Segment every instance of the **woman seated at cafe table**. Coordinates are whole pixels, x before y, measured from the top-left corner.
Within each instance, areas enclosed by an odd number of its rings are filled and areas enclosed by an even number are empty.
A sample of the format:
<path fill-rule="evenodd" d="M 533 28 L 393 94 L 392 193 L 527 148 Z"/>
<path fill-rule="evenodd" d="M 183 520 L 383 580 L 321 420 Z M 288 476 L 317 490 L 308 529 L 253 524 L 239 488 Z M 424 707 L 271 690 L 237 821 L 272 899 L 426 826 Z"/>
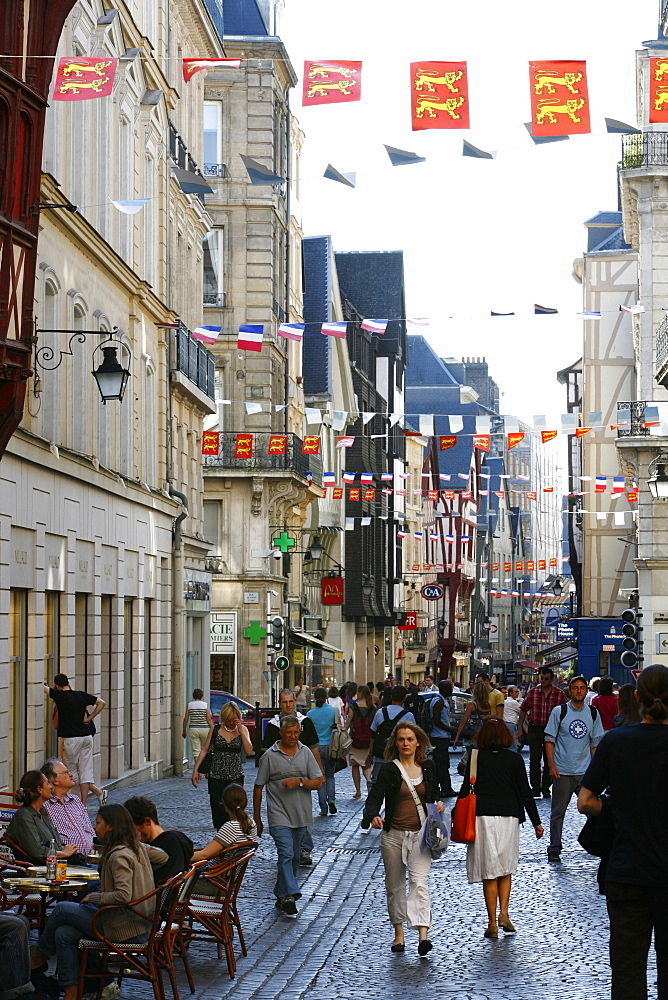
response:
<path fill-rule="evenodd" d="M 87 893 L 81 903 L 59 902 L 53 909 L 31 958 L 32 970 L 45 970 L 48 957 L 57 956 L 57 979 L 65 1000 L 76 1000 L 79 971 L 79 940 L 93 938 L 93 918 L 98 908 L 114 904 L 122 904 L 102 914 L 99 924 L 105 936 L 117 943 L 140 943 L 147 940 L 149 924 L 140 913 L 151 919 L 155 911 L 156 896 L 137 905 L 135 913 L 127 904 L 148 894 L 155 888 L 152 865 L 165 864 L 168 855 L 162 850 L 139 841 L 134 821 L 125 807 L 118 803 L 100 807 L 95 822 L 96 836 L 102 843 L 100 870 L 101 891 Z"/>
<path fill-rule="evenodd" d="M 35 863 L 45 863 L 51 843 L 55 841 L 57 858 L 74 860 L 74 856 L 78 854 L 78 847 L 73 844 L 63 845 L 61 839 L 44 807 L 44 803 L 53 796 L 52 786 L 44 774 L 38 770 L 30 770 L 22 776 L 16 798 L 22 803 L 7 827 L 6 836 Z"/>

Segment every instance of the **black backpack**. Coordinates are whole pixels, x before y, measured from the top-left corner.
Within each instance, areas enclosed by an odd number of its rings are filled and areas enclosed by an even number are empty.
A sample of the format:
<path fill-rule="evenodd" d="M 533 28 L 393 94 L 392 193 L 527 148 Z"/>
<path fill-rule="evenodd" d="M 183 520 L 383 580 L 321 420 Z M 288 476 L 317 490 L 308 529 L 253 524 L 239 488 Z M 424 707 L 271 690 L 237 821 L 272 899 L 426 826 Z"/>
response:
<path fill-rule="evenodd" d="M 398 721 L 404 716 L 409 714 L 407 709 L 402 708 L 398 714 L 390 719 L 387 706 L 380 709 L 383 720 L 379 725 L 374 736 L 373 747 L 373 756 L 379 758 L 383 758 L 387 741 L 392 733 Z"/>
<path fill-rule="evenodd" d="M 422 728 L 425 733 L 430 734 L 433 728 L 433 709 L 436 701 L 441 695 L 434 695 L 431 697 L 418 696 L 417 703 L 417 707 L 414 713 L 417 724 Z"/>

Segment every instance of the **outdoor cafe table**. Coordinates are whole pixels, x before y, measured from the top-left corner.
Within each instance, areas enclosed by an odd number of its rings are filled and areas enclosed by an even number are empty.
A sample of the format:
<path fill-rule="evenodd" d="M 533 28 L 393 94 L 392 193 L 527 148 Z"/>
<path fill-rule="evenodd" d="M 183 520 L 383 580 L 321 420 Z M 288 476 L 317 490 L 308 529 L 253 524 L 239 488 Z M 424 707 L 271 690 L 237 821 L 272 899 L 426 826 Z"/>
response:
<path fill-rule="evenodd" d="M 47 880 L 45 876 L 35 875 L 28 877 L 11 877 L 2 879 L 2 886 L 13 894 L 25 895 L 32 894 L 39 894 L 42 901 L 42 907 L 40 917 L 40 931 L 43 930 L 46 914 L 46 908 L 50 899 L 59 899 L 65 896 L 80 892 L 87 884 L 88 879 L 76 878 L 61 880 Z M 94 876 L 98 877 L 95 871 Z"/>

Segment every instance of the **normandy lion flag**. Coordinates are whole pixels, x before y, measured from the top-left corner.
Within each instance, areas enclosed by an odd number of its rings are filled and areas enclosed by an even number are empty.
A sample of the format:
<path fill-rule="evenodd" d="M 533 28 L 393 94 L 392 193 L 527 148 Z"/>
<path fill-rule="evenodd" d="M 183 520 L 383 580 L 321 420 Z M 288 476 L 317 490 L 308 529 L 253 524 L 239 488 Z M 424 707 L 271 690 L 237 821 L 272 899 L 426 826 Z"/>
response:
<path fill-rule="evenodd" d="M 361 85 L 362 63 L 357 61 L 332 60 L 328 61 L 320 60 L 316 61 L 305 61 L 304 66 L 303 91 L 303 106 L 359 101 L 361 97 Z"/>
<path fill-rule="evenodd" d="M 415 62 L 410 64 L 411 102 L 412 130 L 438 129 L 466 129 L 470 128 L 467 69 L 466 62 Z"/>
<path fill-rule="evenodd" d="M 210 69 L 239 69 L 241 65 L 241 59 L 209 58 L 183 58 L 182 65 L 183 80 L 187 82 L 191 79 L 193 75 L 200 71 Z"/>
<path fill-rule="evenodd" d="M 79 101 L 111 95 L 118 62 L 118 58 L 82 57 L 63 57 L 59 61 L 52 99 L 60 101 Z"/>
<path fill-rule="evenodd" d="M 585 61 L 533 61 L 529 62 L 532 116 L 531 121 L 531 134 L 535 137 L 558 136 L 590 133 L 590 116 Z"/>
<path fill-rule="evenodd" d="M 668 123 L 668 60 L 664 57 L 650 58 L 649 91 L 649 123 Z"/>

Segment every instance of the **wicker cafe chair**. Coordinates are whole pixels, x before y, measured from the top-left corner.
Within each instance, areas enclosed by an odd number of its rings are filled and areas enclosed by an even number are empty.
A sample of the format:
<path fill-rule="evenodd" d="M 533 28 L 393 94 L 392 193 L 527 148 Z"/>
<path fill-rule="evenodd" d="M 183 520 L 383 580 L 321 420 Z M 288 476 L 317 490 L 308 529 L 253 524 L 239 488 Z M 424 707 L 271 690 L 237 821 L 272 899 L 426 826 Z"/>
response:
<path fill-rule="evenodd" d="M 233 927 L 237 927 L 243 954 L 247 953 L 236 905 L 237 896 L 248 864 L 254 855 L 257 845 L 253 842 L 222 851 L 221 859 L 203 875 L 215 891 L 215 896 L 206 896 L 193 892 L 189 903 L 190 936 L 200 940 L 211 940 L 217 942 L 218 958 L 222 958 L 222 950 L 224 949 L 230 978 L 235 978 L 236 962 L 233 946 Z M 195 929 L 194 922 L 200 925 L 204 930 Z"/>
<path fill-rule="evenodd" d="M 174 956 L 179 957 L 183 962 L 191 994 L 196 992 L 188 957 L 187 942 L 184 936 L 184 923 L 188 915 L 190 898 L 202 868 L 209 862 L 201 861 L 194 864 L 181 878 L 176 884 L 169 883 L 171 887 L 162 903 L 163 919 L 156 941 L 161 951 L 161 960 L 169 975 L 175 1000 L 179 998 L 174 969 Z"/>
<path fill-rule="evenodd" d="M 31 925 L 41 930 L 44 924 L 44 906 L 42 898 L 39 893 L 17 889 L 8 891 L 0 887 L 0 911 L 6 911 L 15 908 L 17 912 L 27 917 Z M 26 875 L 29 863 L 16 860 L 12 846 L 7 841 L 0 841 L 0 878 Z"/>
<path fill-rule="evenodd" d="M 116 904 L 104 906 L 97 910 L 93 918 L 94 938 L 79 940 L 81 957 L 77 996 L 77 1000 L 81 1000 L 86 980 L 107 980 L 111 973 L 119 979 L 132 979 L 151 983 L 155 1000 L 165 1000 L 165 994 L 162 973 L 168 958 L 162 946 L 161 935 L 163 920 L 162 908 L 170 902 L 170 891 L 184 881 L 184 876 L 179 874 L 166 883 L 140 898 L 127 904 Z M 123 943 L 115 942 L 106 937 L 102 928 L 101 918 L 104 913 L 117 908 L 128 908 L 146 922 L 147 941 L 140 943 Z M 137 909 L 138 905 L 150 899 L 156 900 L 153 916 L 148 916 Z M 94 964 L 94 968 L 89 967 L 88 960 L 91 955 L 101 955 L 103 961 Z M 178 1000 L 177 992 L 174 1000 Z"/>

